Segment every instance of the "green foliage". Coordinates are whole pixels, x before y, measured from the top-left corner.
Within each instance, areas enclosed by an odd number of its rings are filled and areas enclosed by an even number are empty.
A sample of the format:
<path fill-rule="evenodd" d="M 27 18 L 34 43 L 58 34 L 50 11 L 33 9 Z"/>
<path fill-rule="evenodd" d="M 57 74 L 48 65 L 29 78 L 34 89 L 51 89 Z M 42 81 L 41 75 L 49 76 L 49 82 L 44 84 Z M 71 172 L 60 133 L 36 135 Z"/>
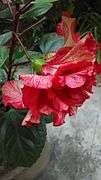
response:
<path fill-rule="evenodd" d="M 31 18 L 29 17 L 34 18 L 40 16 L 46 13 L 52 6 L 52 4 L 50 3 L 44 3 L 46 4 L 41 3 L 39 4 L 37 4 L 33 5 L 31 9 L 23 15 L 23 18 Z"/>
<path fill-rule="evenodd" d="M 26 111 L 10 109 L 7 113 L 6 111 L 2 118 L 2 125 L 0 129 L 0 163 L 2 163 L 2 165 L 9 167 L 24 166 L 28 167 L 32 165 L 37 159 L 39 157 L 42 150 L 44 146 L 46 138 L 46 126 L 44 121 L 43 120 L 39 126 L 34 126 L 30 128 L 28 128 L 21 126 L 21 123 L 25 116 L 26 112 Z"/>
<path fill-rule="evenodd" d="M 81 0 L 80 3 L 78 0 L 77 3 L 75 1 L 75 6 L 76 6 L 74 11 L 77 18 L 78 24 L 78 30 L 80 31 L 81 35 L 83 35 L 89 31 L 90 31 L 94 34 L 96 39 L 98 40 L 96 41 L 101 41 L 101 14 L 97 11 L 98 7 L 98 1 L 96 1 L 95 5 L 94 3 L 94 8 L 93 6 L 93 2 L 90 4 L 88 0 L 84 1 Z M 96 29 L 96 34 L 95 32 Z"/>
<path fill-rule="evenodd" d="M 75 4 L 76 6 L 74 11 L 77 18 L 78 24 L 78 31 L 80 32 L 81 36 L 84 36 L 88 31 L 92 32 L 97 42 L 100 43 L 101 41 L 101 15 L 100 10 L 101 12 L 101 8 L 100 6 L 101 2 L 97 0 L 90 3 L 91 2 L 87 0 L 85 1 L 84 1 L 80 0 L 82 1 L 77 1 L 77 4 L 75 1 Z M 100 64 L 101 62 L 101 54 L 100 49 L 97 54 L 97 60 Z"/>
<path fill-rule="evenodd" d="M 5 70 L 0 68 L 0 85 L 2 85 L 5 81 L 6 79 L 7 81 L 7 77 L 5 71 Z"/>
<path fill-rule="evenodd" d="M 9 52 L 8 48 L 4 47 L 0 47 L 0 68 L 3 66 L 8 57 L 9 53 Z"/>
<path fill-rule="evenodd" d="M 52 112 L 49 116 L 43 115 L 42 114 L 42 119 L 40 119 L 46 123 L 52 123 L 53 121 L 54 116 Z"/>
<path fill-rule="evenodd" d="M 65 40 L 61 37 L 60 37 L 55 33 L 49 33 L 47 34 L 46 34 L 41 38 L 40 43 L 40 48 L 42 52 L 43 53 L 47 54 L 48 53 L 57 51 L 59 48 L 63 47 L 64 41 Z"/>
<path fill-rule="evenodd" d="M 48 12 L 51 7 L 52 9 L 53 3 L 54 2 L 57 0 L 35 0 L 37 1 L 33 2 L 32 1 L 33 5 L 30 10 L 26 12 L 23 16 L 23 18 L 31 18 L 29 17 L 34 18 L 40 16 L 41 16 L 46 13 L 47 13 L 47 10 Z"/>
<path fill-rule="evenodd" d="M 41 71 L 42 65 L 45 64 L 44 56 L 40 53 L 35 53 L 34 57 L 32 54 L 32 65 L 33 69 L 36 73 L 40 73 Z"/>
<path fill-rule="evenodd" d="M 98 63 L 101 63 L 101 49 L 99 49 L 97 55 L 97 59 Z"/>
<path fill-rule="evenodd" d="M 12 36 L 12 32 L 6 32 L 8 33 L 1 34 L 0 37 L 0 46 L 4 45 L 6 43 L 10 40 Z"/>
<path fill-rule="evenodd" d="M 11 13 L 8 7 L 0 11 L 0 17 L 3 18 L 11 18 Z"/>

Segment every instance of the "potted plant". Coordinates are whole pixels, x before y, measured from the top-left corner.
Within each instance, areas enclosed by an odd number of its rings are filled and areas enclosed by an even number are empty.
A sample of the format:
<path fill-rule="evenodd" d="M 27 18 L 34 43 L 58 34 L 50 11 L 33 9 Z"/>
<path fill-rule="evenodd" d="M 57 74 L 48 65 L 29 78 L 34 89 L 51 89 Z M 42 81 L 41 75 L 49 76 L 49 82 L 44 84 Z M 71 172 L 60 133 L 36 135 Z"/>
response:
<path fill-rule="evenodd" d="M 75 29 L 76 25 L 76 20 L 70 12 L 63 12 L 62 21 L 57 25 L 55 33 L 50 33 L 43 35 L 40 38 L 38 33 L 41 28 L 40 23 L 43 23 L 47 18 L 42 16 L 52 7 L 54 0 L 47 0 L 42 1 L 36 0 L 25 1 L 25 2 L 19 0 L 13 1 L 7 0 L 1 12 L 1 19 L 6 19 L 6 31 L 0 35 L 0 165 L 6 168 L 13 168 L 21 166 L 26 167 L 30 167 L 39 157 L 45 144 L 46 138 L 46 123 L 53 122 L 53 125 L 58 126 L 64 124 L 66 114 L 70 116 L 76 114 L 77 110 L 92 93 L 92 88 L 95 84 L 97 71 L 96 70 L 96 54 L 98 47 L 96 41 L 91 32 L 82 38 L 81 38 L 79 33 L 77 33 Z M 11 32 L 7 30 L 11 28 Z M 24 25 L 27 26 L 25 30 Z M 2 28 L 1 32 L 5 30 Z"/>
<path fill-rule="evenodd" d="M 28 1 L 11 1 L 7 0 L 1 2 L 0 13 L 0 21 L 2 24 L 0 31 L 0 166 L 6 169 L 11 169 L 19 166 L 28 167 L 35 163 L 43 149 L 46 141 L 46 122 L 51 122 L 52 116 L 47 117 L 45 116 L 41 116 L 40 124 L 35 123 L 32 127 L 29 128 L 21 125 L 22 120 L 24 119 L 28 111 L 24 104 L 19 102 L 20 92 L 18 87 L 16 86 L 19 81 L 14 81 L 18 79 L 19 73 L 27 71 L 28 73 L 34 72 L 39 73 L 41 65 L 43 64 L 44 59 L 44 55 L 39 51 L 37 49 L 39 38 L 38 31 L 43 28 L 41 27 L 46 19 L 45 15 L 43 14 L 47 13 L 52 6 L 54 1 L 37 1 L 32 0 Z M 15 100 L 17 104 L 9 104 L 6 100 L 5 98 L 9 98 L 10 101 L 12 101 L 10 97 L 11 95 Z M 9 90 L 2 85 L 9 82 Z M 3 91 L 3 87 L 7 91 L 7 95 Z M 6 95 L 3 100 L 3 93 Z M 62 42 L 61 38 L 58 38 L 59 41 Z M 7 102 L 7 104 L 6 105 L 3 101 Z M 27 117 L 31 115 L 29 113 Z M 57 38 L 54 34 L 52 35 Z M 14 91 L 16 91 L 15 96 Z M 43 41 L 42 39 L 41 45 Z"/>

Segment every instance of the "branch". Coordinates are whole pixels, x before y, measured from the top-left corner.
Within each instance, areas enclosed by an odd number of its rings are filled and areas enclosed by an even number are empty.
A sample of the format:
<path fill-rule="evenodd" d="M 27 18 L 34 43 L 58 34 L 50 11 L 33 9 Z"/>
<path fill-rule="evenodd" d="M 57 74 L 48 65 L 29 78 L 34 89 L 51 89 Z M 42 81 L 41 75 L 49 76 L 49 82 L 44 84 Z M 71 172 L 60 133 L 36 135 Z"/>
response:
<path fill-rule="evenodd" d="M 13 60 L 13 56 L 16 45 L 16 35 L 15 37 L 14 33 L 12 33 L 12 36 L 10 49 L 9 53 L 8 66 L 9 71 L 8 72 L 8 80 L 10 80 L 11 73 L 12 69 Z M 20 6 L 18 5 L 20 4 L 16 4 L 16 6 L 14 14 L 13 28 L 13 32 L 15 32 L 16 33 L 18 29 L 19 21 L 19 16 L 21 15 L 18 14 Z"/>
<path fill-rule="evenodd" d="M 26 12 L 28 9 L 29 11 L 29 8 L 33 5 L 31 4 L 32 0 L 29 0 L 20 10 L 20 14 L 22 14 Z"/>
<path fill-rule="evenodd" d="M 14 34 L 16 38 L 19 42 L 23 50 L 24 51 L 26 56 L 29 61 L 31 61 L 31 58 L 29 54 L 26 50 L 26 49 L 22 43 L 19 37 L 15 32 Z"/>
<path fill-rule="evenodd" d="M 25 33 L 30 30 L 34 27 L 38 25 L 45 20 L 46 20 L 46 17 L 43 17 L 42 19 L 35 23 L 30 26 L 21 33 L 19 35 L 21 36 Z"/>
<path fill-rule="evenodd" d="M 26 62 L 22 62 L 14 64 L 13 66 L 18 66 L 28 64 L 31 62 L 29 61 L 24 61 Z"/>
<path fill-rule="evenodd" d="M 7 3 L 9 8 L 12 15 L 13 17 L 13 12 L 11 7 L 10 2 L 9 0 L 6 0 Z"/>

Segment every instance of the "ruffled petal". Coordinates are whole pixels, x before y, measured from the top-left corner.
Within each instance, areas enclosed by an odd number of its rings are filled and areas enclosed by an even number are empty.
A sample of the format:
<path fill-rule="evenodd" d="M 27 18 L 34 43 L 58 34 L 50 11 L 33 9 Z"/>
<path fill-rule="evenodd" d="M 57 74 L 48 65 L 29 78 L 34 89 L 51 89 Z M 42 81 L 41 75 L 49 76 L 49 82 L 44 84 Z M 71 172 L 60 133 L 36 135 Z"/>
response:
<path fill-rule="evenodd" d="M 5 106 L 11 106 L 18 109 L 21 109 L 25 107 L 22 100 L 22 92 L 20 88 L 18 86 L 18 82 L 13 80 L 11 81 L 6 81 L 2 88 L 2 92 L 3 102 Z"/>
<path fill-rule="evenodd" d="M 41 104 L 41 100 L 43 100 L 40 98 L 45 98 L 44 95 L 45 94 L 41 92 L 44 92 L 39 89 L 33 88 L 28 86 L 24 86 L 23 90 L 22 88 L 23 98 L 23 102 L 26 107 L 26 108 L 30 109 L 34 117 L 35 114 L 38 114 Z"/>
<path fill-rule="evenodd" d="M 70 74 L 76 71 L 77 73 L 80 69 L 80 71 L 88 66 L 94 65 L 94 64 L 96 61 L 96 56 L 97 46 L 96 42 L 91 33 L 88 33 L 88 34 L 74 45 L 74 47 L 69 49 L 64 47 L 65 48 L 60 49 L 53 58 L 52 57 L 50 62 L 43 66 L 42 72 L 46 74 L 46 75 L 49 74 L 49 71 L 53 73 L 51 74 L 63 75 L 63 73 L 67 73 Z"/>
<path fill-rule="evenodd" d="M 55 90 L 50 90 L 52 89 L 48 90 L 47 94 L 48 92 L 48 103 L 50 107 L 54 110 L 59 112 L 63 111 L 67 111 L 68 109 L 68 105 L 60 99 L 60 97 L 53 91 Z"/>
<path fill-rule="evenodd" d="M 52 85 L 52 76 L 45 76 L 39 75 L 27 74 L 23 74 L 25 75 L 20 75 L 20 78 L 23 82 L 25 86 L 27 86 L 42 89 L 47 89 L 51 87 Z"/>
<path fill-rule="evenodd" d="M 45 105 L 40 109 L 40 113 L 47 115 L 50 115 L 53 111 L 53 109 L 46 104 L 47 105 Z"/>
<path fill-rule="evenodd" d="M 65 119 L 64 121 L 66 113 L 62 112 L 54 112 L 54 118 L 53 125 L 55 126 L 59 126 L 64 124 L 65 123 Z"/>
<path fill-rule="evenodd" d="M 40 123 L 40 115 L 36 117 L 33 116 L 31 111 L 29 110 L 22 123 L 22 126 L 30 127 L 34 124 L 36 124 L 36 125 Z"/>

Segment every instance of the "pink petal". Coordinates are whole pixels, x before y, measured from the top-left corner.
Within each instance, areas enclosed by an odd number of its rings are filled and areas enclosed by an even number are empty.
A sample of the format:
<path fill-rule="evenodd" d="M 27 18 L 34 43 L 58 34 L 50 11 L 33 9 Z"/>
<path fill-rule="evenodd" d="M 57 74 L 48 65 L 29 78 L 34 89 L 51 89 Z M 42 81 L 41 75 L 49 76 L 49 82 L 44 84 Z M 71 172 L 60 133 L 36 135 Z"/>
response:
<path fill-rule="evenodd" d="M 11 80 L 13 81 L 6 81 L 2 88 L 3 102 L 5 106 L 13 106 L 15 108 L 20 109 L 24 108 L 24 105 L 22 99 L 22 92 L 20 88 L 18 86 L 17 81 Z"/>
<path fill-rule="evenodd" d="M 73 88 L 75 88 L 83 86 L 86 81 L 86 78 L 82 76 L 75 74 L 70 74 L 72 75 L 65 76 L 65 83 L 68 87 Z"/>
<path fill-rule="evenodd" d="M 50 76 L 35 75 L 30 74 L 26 74 L 24 75 L 20 75 L 20 79 L 23 81 L 24 85 L 31 87 L 37 88 L 46 89 L 50 88 L 52 85 L 52 76 L 48 75 Z"/>

